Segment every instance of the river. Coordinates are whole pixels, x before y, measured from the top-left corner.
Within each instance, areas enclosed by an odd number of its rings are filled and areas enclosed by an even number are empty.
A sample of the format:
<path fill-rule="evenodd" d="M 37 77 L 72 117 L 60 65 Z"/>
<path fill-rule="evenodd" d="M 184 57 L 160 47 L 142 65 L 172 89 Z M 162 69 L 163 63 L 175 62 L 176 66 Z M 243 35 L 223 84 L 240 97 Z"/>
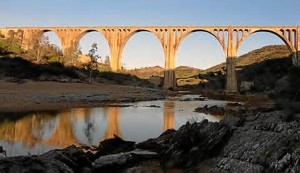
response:
<path fill-rule="evenodd" d="M 7 151 L 7 156 L 26 155 L 40 154 L 53 149 L 66 147 L 73 144 L 78 146 L 83 145 L 98 145 L 100 141 L 110 138 L 115 134 L 126 140 L 139 142 L 159 136 L 163 132 L 168 129 L 177 129 L 188 121 L 200 121 L 204 119 L 215 122 L 220 120 L 223 117 L 194 112 L 194 109 L 198 107 L 218 105 L 223 106 L 228 102 L 217 100 L 207 100 L 202 101 L 198 100 L 199 96 L 195 95 L 185 95 L 181 97 L 171 98 L 164 100 L 138 102 L 134 103 L 123 103 L 119 105 L 113 105 L 108 107 L 78 108 L 56 112 L 37 112 L 28 114 L 15 118 L 10 118 L 10 113 L 1 118 L 0 125 L 0 145 Z"/>

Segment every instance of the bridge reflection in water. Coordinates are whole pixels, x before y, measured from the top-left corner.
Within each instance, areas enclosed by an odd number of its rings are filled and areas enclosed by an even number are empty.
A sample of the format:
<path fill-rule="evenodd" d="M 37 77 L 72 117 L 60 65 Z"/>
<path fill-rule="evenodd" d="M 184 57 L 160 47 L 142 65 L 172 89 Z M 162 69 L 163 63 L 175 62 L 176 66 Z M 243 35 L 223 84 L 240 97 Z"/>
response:
<path fill-rule="evenodd" d="M 51 148 L 59 148 L 66 147 L 73 144 L 78 146 L 83 145 L 96 145 L 101 141 L 105 139 L 111 138 L 115 135 L 122 137 L 122 134 L 120 126 L 120 107 L 107 107 L 105 108 L 79 108 L 57 113 L 35 113 L 28 115 L 16 120 L 5 120 L 0 123 L 0 146 L 4 142 L 11 144 L 19 143 L 27 148 L 33 148 L 37 145 L 47 146 Z M 160 133 L 168 129 L 174 128 L 174 102 L 164 102 L 162 109 L 163 119 L 161 123 L 162 128 Z M 128 118 L 123 121 L 132 121 Z M 135 128 L 133 127 L 125 127 L 128 128 Z M 157 108 L 151 108 L 152 110 Z M 161 119 L 157 120 L 161 122 Z M 131 129 L 136 131 L 137 129 Z"/>

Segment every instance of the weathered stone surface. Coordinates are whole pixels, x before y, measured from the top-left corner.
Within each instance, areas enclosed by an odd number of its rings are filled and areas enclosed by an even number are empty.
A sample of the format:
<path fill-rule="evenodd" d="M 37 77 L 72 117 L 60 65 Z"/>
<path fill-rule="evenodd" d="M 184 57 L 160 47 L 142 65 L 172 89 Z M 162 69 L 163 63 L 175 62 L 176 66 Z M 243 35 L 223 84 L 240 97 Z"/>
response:
<path fill-rule="evenodd" d="M 180 128 L 174 135 L 171 139 L 169 143 L 169 147 L 160 155 L 162 155 L 163 165 L 170 167 L 176 166 L 185 167 L 190 167 L 209 157 L 218 153 L 230 135 L 230 127 L 216 123 L 212 123 L 205 120 L 199 123 L 194 123 L 192 124 L 188 123 Z"/>
<path fill-rule="evenodd" d="M 143 150 L 136 150 L 132 151 L 123 153 L 109 155 L 103 156 L 97 159 L 93 164 L 94 171 L 113 171 L 120 170 L 120 169 L 133 166 L 138 163 L 144 160 L 148 159 L 152 159 L 156 157 L 157 155 L 157 153 Z"/>
<path fill-rule="evenodd" d="M 149 150 L 150 151 L 161 152 L 163 150 L 168 148 L 169 146 L 169 142 L 174 135 L 176 131 L 173 129 L 169 129 L 163 133 L 158 137 L 157 138 L 149 139 L 148 140 L 137 144 L 135 147 L 139 149 Z"/>
<path fill-rule="evenodd" d="M 100 157 L 101 156 L 112 154 L 114 154 L 134 150 L 134 146 L 135 142 L 129 141 L 125 141 L 119 137 L 115 135 L 114 138 L 108 139 L 101 142 L 100 143 L 97 149 L 97 151 L 94 156 L 94 159 L 96 159 Z"/>
<path fill-rule="evenodd" d="M 218 163 L 217 168 L 213 169 L 210 170 L 211 173 L 218 172 L 223 172 L 240 173 L 240 172 L 247 173 L 258 173 L 263 171 L 264 170 L 263 166 L 257 164 L 253 164 L 248 162 L 242 162 L 242 161 L 230 158 L 223 158 L 218 161 Z M 219 169 L 220 168 L 222 169 Z"/>
<path fill-rule="evenodd" d="M 38 157 L 39 159 L 51 162 L 53 162 L 66 165 L 74 171 L 79 170 L 85 167 L 91 167 L 91 163 L 92 164 L 90 160 L 84 152 L 79 148 L 75 146 L 71 146 L 64 149 L 60 149 L 52 150 L 43 154 Z"/>
<path fill-rule="evenodd" d="M 8 157 L 0 159 L 0 172 L 10 172 L 14 173 L 18 172 L 22 173 L 29 172 L 35 172 L 58 173 L 63 172 L 67 173 L 80 172 L 90 172 L 92 165 L 84 152 L 78 148 L 74 146 L 69 147 L 64 149 L 59 149 L 50 151 L 43 154 L 39 156 L 28 156 Z"/>
<path fill-rule="evenodd" d="M 286 122 L 286 116 L 283 112 L 275 111 L 276 112 L 263 113 L 259 114 L 255 117 L 247 119 L 242 127 L 236 127 L 232 135 L 222 150 L 218 158 L 220 159 L 214 164 L 217 169 L 213 168 L 212 170 L 235 172 L 265 172 L 263 171 L 272 172 L 300 172 L 300 122 L 298 121 Z"/>
<path fill-rule="evenodd" d="M 41 159 L 35 156 L 20 156 L 16 157 L 11 157 L 0 159 L 0 172 L 15 173 L 22 173 L 35 172 L 56 173 L 64 172 L 65 173 L 73 173 L 74 171 L 69 167 L 65 164 L 59 161 L 45 159 Z"/>

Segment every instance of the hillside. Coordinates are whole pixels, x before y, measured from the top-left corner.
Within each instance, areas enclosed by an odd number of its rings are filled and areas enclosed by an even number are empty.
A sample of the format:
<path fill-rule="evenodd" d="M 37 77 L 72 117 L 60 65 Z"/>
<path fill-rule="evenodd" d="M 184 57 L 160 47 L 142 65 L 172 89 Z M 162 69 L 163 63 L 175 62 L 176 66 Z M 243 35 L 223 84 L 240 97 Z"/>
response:
<path fill-rule="evenodd" d="M 175 75 L 177 79 L 182 78 L 186 78 L 199 74 L 201 71 L 202 73 L 202 70 L 197 68 L 186 66 L 180 66 L 176 68 L 175 71 Z"/>
<path fill-rule="evenodd" d="M 162 67 L 158 66 L 153 66 L 155 67 L 150 67 L 138 68 L 130 70 L 124 70 L 124 73 L 128 73 L 129 74 L 134 75 L 142 79 L 149 79 L 151 75 L 152 76 L 158 76 L 163 77 L 163 71 L 164 69 Z"/>
<path fill-rule="evenodd" d="M 288 49 L 285 45 L 269 45 L 271 46 L 266 46 L 259 49 L 254 50 L 237 58 L 236 62 L 236 66 L 237 68 L 246 66 L 252 64 L 258 63 L 268 59 L 271 59 L 284 58 L 290 55 L 290 51 Z M 207 69 L 202 72 L 203 73 L 207 73 L 211 72 L 220 71 L 222 68 L 224 71 L 225 67 L 225 63 L 226 62 L 222 63 Z"/>
<path fill-rule="evenodd" d="M 279 45 L 277 46 L 267 46 L 250 52 L 244 55 L 237 59 L 237 76 L 238 86 L 240 93 L 261 93 L 266 94 L 272 96 L 288 95 L 288 97 L 295 97 L 295 99 L 300 99 L 300 82 L 297 76 L 300 74 L 300 70 L 294 67 L 292 63 L 292 58 L 290 53 L 288 49 L 284 46 Z M 225 89 L 226 78 L 224 63 L 206 70 L 205 69 L 205 73 L 202 73 L 195 77 L 196 79 L 200 80 L 207 80 L 207 83 L 200 83 L 194 86 L 199 89 Z"/>
<path fill-rule="evenodd" d="M 89 70 L 83 68 L 73 67 L 67 67 L 62 64 L 58 62 L 42 64 L 34 63 L 20 57 L 11 58 L 11 57 L 2 56 L 0 59 L 0 81 L 10 81 L 21 82 L 25 80 L 42 81 L 46 81 L 82 83 L 88 83 Z M 123 74 L 111 72 L 100 72 L 94 70 L 92 74 L 93 78 L 93 81 L 103 83 L 125 85 L 132 86 L 140 86 L 151 87 L 154 86 L 146 80 L 139 79 L 138 77 L 127 74 Z"/>
<path fill-rule="evenodd" d="M 142 79 L 149 79 L 151 75 L 152 76 L 158 76 L 163 77 L 163 73 L 164 69 L 162 67 L 158 66 L 153 66 L 155 67 L 147 67 L 130 70 L 125 70 L 125 73 L 130 73 L 128 74 L 134 75 Z M 202 70 L 196 68 L 185 66 L 180 66 L 176 68 L 175 67 L 175 72 L 176 78 L 185 78 L 193 76 L 198 75 Z"/>

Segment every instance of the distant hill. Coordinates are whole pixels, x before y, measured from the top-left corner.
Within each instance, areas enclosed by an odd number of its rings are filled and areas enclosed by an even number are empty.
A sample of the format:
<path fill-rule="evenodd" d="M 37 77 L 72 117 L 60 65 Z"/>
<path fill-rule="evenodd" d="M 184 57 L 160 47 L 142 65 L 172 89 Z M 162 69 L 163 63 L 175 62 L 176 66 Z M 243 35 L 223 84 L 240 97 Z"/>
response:
<path fill-rule="evenodd" d="M 123 72 L 128 73 L 130 73 L 128 74 L 134 75 L 142 79 L 149 79 L 151 75 L 152 76 L 158 76 L 163 77 L 163 70 L 165 70 L 161 67 L 159 66 L 156 66 L 152 67 L 148 67 L 138 68 L 130 70 L 126 70 Z"/>
<path fill-rule="evenodd" d="M 290 52 L 288 48 L 284 45 L 269 45 L 271 46 L 266 46 L 259 49 L 257 49 L 241 56 L 237 58 L 236 65 L 237 68 L 243 67 L 249 65 L 261 62 L 265 60 L 272 59 L 284 58 L 290 55 Z M 216 71 L 225 70 L 225 63 L 226 62 L 222 63 L 202 71 L 202 73 L 214 72 Z"/>
<path fill-rule="evenodd" d="M 290 55 L 290 51 L 288 49 L 285 45 L 272 45 L 270 46 L 266 46 L 256 50 L 250 52 L 237 58 L 236 64 L 237 70 L 238 68 L 257 63 L 270 59 L 274 59 L 286 57 Z M 176 68 L 175 69 L 175 74 L 177 79 L 185 78 L 189 78 L 198 75 L 199 73 L 203 74 L 211 72 L 222 71 L 222 73 L 225 73 L 225 62 L 204 70 L 187 66 L 180 66 Z M 164 68 L 163 68 L 159 66 L 155 66 L 153 67 L 148 67 L 140 68 L 129 70 L 125 70 L 125 74 L 126 73 L 137 76 L 142 79 L 148 79 L 152 76 L 158 76 L 163 77 L 163 74 Z"/>
<path fill-rule="evenodd" d="M 159 66 L 155 66 L 153 67 L 147 67 L 130 70 L 125 70 L 125 73 L 128 73 L 136 76 L 142 79 L 149 79 L 151 75 L 152 76 L 158 76 L 163 77 L 163 74 L 164 68 L 163 68 Z M 175 72 L 176 78 L 185 78 L 193 76 L 198 75 L 202 70 L 196 68 L 185 66 L 180 66 L 176 68 L 175 67 Z"/>
<path fill-rule="evenodd" d="M 175 75 L 177 79 L 180 78 L 186 78 L 197 75 L 198 74 L 204 70 L 202 70 L 197 68 L 186 66 L 180 66 L 176 68 L 175 71 Z"/>

